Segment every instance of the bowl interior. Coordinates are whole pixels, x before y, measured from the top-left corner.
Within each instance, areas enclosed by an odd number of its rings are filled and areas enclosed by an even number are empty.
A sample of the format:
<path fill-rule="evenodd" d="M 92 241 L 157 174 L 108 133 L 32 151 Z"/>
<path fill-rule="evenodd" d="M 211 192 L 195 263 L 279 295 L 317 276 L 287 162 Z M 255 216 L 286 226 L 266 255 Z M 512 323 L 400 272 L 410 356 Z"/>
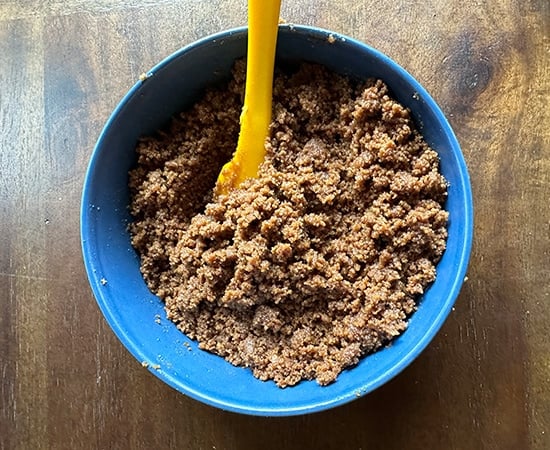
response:
<path fill-rule="evenodd" d="M 94 150 L 86 178 L 82 200 L 81 223 L 83 253 L 89 280 L 99 305 L 108 322 L 121 341 L 138 360 L 149 364 L 149 370 L 176 389 L 196 399 L 227 410 L 260 415 L 287 415 L 318 411 L 347 402 L 373 390 L 399 373 L 423 350 L 441 326 L 453 305 L 466 272 L 472 238 L 472 199 L 467 170 L 457 141 L 445 118 L 430 96 L 411 76 L 385 56 L 361 43 L 334 33 L 334 41 L 329 43 L 327 30 L 281 25 L 277 53 L 279 62 L 309 61 L 322 64 L 337 72 L 359 78 L 380 77 L 386 82 L 395 98 L 410 109 L 425 139 L 440 155 L 442 172 L 450 184 L 446 208 L 450 213 L 448 247 L 437 268 L 437 279 L 420 301 L 418 310 L 410 319 L 409 328 L 388 347 L 364 358 L 356 367 L 343 372 L 333 384 L 321 388 L 313 381 L 300 383 L 292 388 L 280 389 L 272 382 L 262 382 L 254 378 L 248 369 L 234 367 L 219 357 L 201 350 L 166 319 L 161 301 L 148 290 L 140 273 L 138 256 L 131 246 L 127 226 L 131 218 L 126 207 L 129 203 L 128 172 L 135 163 L 135 145 L 139 137 L 153 132 L 165 124 L 173 114 L 191 105 L 206 87 L 228 79 L 233 62 L 246 54 L 246 29 L 231 30 L 192 44 L 169 57 L 150 71 L 147 80 L 138 82 L 123 99 L 107 123 Z M 154 320 L 161 316 L 160 324 Z"/>

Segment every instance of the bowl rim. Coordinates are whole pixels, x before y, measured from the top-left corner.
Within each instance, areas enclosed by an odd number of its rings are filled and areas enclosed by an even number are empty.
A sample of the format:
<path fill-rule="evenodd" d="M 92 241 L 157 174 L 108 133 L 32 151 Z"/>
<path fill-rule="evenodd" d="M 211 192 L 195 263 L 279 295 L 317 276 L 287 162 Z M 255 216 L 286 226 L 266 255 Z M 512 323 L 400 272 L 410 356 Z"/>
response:
<path fill-rule="evenodd" d="M 437 117 L 452 146 L 452 152 L 456 159 L 462 184 L 460 190 L 464 205 L 465 225 L 464 238 L 461 242 L 460 255 L 453 284 L 448 289 L 447 300 L 439 312 L 436 319 L 411 349 L 393 366 L 377 378 L 364 385 L 361 395 L 371 392 L 392 379 L 412 363 L 433 339 L 447 318 L 458 296 L 467 270 L 470 257 L 473 237 L 473 203 L 471 186 L 467 167 L 457 139 L 443 112 L 424 87 L 403 68 L 389 57 L 365 43 L 340 33 L 313 26 L 290 24 L 282 24 L 279 28 L 303 34 L 305 38 L 310 37 L 332 38 L 347 42 L 391 67 L 401 77 L 411 84 Z M 129 102 L 138 92 L 145 80 L 139 79 L 129 90 L 118 103 L 110 115 L 103 128 L 94 147 L 85 176 L 81 200 L 80 222 L 81 248 L 87 276 L 98 306 L 112 330 L 127 350 L 139 361 L 142 354 L 139 345 L 128 336 L 111 309 L 104 293 L 97 282 L 91 262 L 91 250 L 88 239 L 90 192 L 90 181 L 97 165 L 98 156 L 108 133 L 115 123 L 116 119 Z M 160 379 L 178 391 L 194 399 L 227 411 L 262 416 L 286 416 L 317 412 L 345 404 L 357 398 L 357 393 L 353 390 L 346 394 L 323 402 L 296 407 L 275 409 L 250 407 L 225 401 L 186 387 L 165 372 L 150 370 Z M 200 47 L 209 42 L 225 39 L 236 34 L 247 33 L 247 27 L 237 27 L 209 35 L 189 43 L 166 57 L 145 73 L 147 79 L 184 54 Z"/>

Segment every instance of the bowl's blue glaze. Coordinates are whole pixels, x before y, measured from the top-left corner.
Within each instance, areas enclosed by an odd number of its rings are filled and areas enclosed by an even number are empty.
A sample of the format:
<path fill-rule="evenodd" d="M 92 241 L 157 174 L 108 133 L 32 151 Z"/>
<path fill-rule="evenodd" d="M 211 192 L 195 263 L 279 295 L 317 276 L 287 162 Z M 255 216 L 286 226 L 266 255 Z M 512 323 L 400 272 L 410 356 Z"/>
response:
<path fill-rule="evenodd" d="M 195 399 L 231 411 L 265 416 L 290 415 L 319 411 L 348 402 L 375 389 L 394 377 L 415 359 L 433 338 L 450 312 L 464 279 L 471 249 L 473 221 L 471 189 L 466 166 L 457 141 L 444 115 L 429 94 L 403 69 L 381 53 L 348 37 L 315 28 L 285 25 L 280 28 L 277 56 L 282 61 L 309 61 L 323 64 L 337 72 L 360 78 L 379 77 L 386 82 L 395 98 L 410 109 L 425 139 L 440 155 L 442 172 L 449 182 L 447 209 L 450 215 L 447 249 L 437 267 L 437 279 L 422 298 L 417 311 L 411 316 L 408 329 L 388 347 L 362 359 L 358 365 L 341 373 L 337 381 L 323 388 L 314 381 L 302 382 L 292 388 L 280 389 L 272 382 L 262 382 L 253 377 L 250 370 L 233 366 L 221 358 L 201 350 L 166 319 L 161 301 L 148 290 L 140 273 L 138 256 L 131 246 L 127 226 L 131 219 L 127 207 L 129 202 L 128 171 L 135 163 L 135 145 L 139 136 L 151 133 L 165 124 L 173 114 L 191 105 L 206 87 L 228 78 L 233 62 L 246 54 L 246 29 L 235 29 L 200 40 L 171 55 L 149 72 L 147 80 L 138 82 L 122 100 L 107 122 L 93 152 L 85 180 L 81 209 L 81 231 L 83 255 L 90 284 L 103 314 L 118 337 L 139 362 L 149 362 L 149 370 L 174 388 Z M 161 324 L 156 323 L 155 315 L 161 315 Z"/>

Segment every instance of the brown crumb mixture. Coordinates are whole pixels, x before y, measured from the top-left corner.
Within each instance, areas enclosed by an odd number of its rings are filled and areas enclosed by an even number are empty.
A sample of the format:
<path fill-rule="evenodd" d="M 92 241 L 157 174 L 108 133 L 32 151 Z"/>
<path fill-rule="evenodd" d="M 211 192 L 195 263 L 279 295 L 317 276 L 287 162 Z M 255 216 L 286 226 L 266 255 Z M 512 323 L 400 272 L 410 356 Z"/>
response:
<path fill-rule="evenodd" d="M 293 385 L 304 379 L 316 379 L 322 386 L 334 381 L 342 370 L 357 363 L 362 355 L 374 351 L 405 330 L 408 316 L 415 310 L 415 300 L 435 277 L 435 265 L 445 249 L 447 214 L 442 208 L 448 186 L 438 170 L 438 157 L 415 130 L 409 111 L 390 98 L 384 82 L 374 79 L 358 85 L 319 66 L 304 65 L 292 75 L 277 74 L 274 87 L 273 120 L 267 146 L 268 153 L 258 178 L 249 180 L 227 195 L 213 200 L 212 191 L 219 171 L 236 146 L 244 78 L 244 66 L 238 63 L 233 80 L 222 89 L 211 90 L 191 110 L 174 119 L 169 129 L 139 142 L 139 166 L 130 173 L 131 209 L 136 221 L 131 225 L 132 243 L 141 256 L 141 269 L 150 289 L 165 301 L 167 315 L 188 337 L 198 340 L 201 348 L 219 354 L 233 364 L 250 368 L 258 379 L 272 379 L 281 387 Z"/>

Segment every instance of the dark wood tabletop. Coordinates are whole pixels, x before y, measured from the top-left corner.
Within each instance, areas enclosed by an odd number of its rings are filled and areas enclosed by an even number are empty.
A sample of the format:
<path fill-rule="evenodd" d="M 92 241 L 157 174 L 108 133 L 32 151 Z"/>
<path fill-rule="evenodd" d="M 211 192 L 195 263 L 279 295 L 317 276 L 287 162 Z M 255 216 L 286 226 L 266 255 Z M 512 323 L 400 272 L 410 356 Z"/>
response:
<path fill-rule="evenodd" d="M 119 342 L 100 313 L 87 282 L 80 249 L 79 212 L 83 178 L 94 144 L 112 109 L 143 72 L 180 47 L 206 35 L 246 23 L 246 0 L 27 0 L 0 0 L 0 449 L 8 449 L 410 449 L 549 449 L 550 441 L 550 2 L 544 0 L 357 1 L 283 0 L 282 16 L 286 21 L 319 26 L 352 36 L 386 53 L 421 82 L 445 111 L 460 141 L 470 171 L 475 205 L 475 236 L 468 277 L 452 313 L 433 342 L 413 364 L 392 381 L 363 398 L 326 412 L 290 418 L 258 418 L 220 411 L 179 394 L 142 367 Z"/>

